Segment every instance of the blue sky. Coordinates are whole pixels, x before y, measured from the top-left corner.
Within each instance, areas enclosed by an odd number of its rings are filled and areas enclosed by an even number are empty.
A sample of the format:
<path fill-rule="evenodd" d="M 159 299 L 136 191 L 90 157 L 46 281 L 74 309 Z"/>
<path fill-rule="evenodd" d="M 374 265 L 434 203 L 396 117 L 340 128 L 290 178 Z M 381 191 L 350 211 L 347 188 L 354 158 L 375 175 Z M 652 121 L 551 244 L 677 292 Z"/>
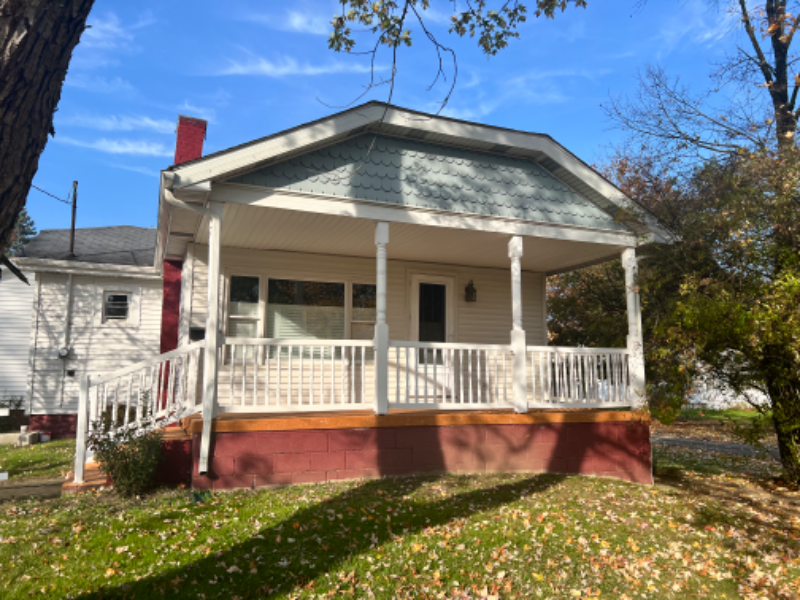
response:
<path fill-rule="evenodd" d="M 33 184 L 65 198 L 74 179 L 79 181 L 78 226 L 135 225 L 156 226 L 158 172 L 172 163 L 177 114 L 208 119 L 206 154 L 329 115 L 355 98 L 369 79 L 367 58 L 335 54 L 327 49 L 328 22 L 340 5 L 332 0 L 232 0 L 225 2 L 167 0 L 127 2 L 98 0 L 68 72 L 55 120 L 56 137 L 49 140 Z M 459 74 L 457 88 L 444 114 L 494 125 L 549 134 L 587 162 L 602 160 L 604 147 L 620 137 L 599 106 L 610 96 L 634 93 L 636 72 L 649 63 L 659 64 L 698 90 L 705 88 L 714 63 L 722 61 L 740 39 L 735 20 L 709 9 L 703 0 L 651 1 L 638 10 L 636 0 L 589 0 L 589 9 L 570 9 L 553 20 L 531 18 L 521 29 L 521 36 L 499 55 L 487 60 L 474 41 L 447 35 L 448 0 L 431 0 L 434 11 L 428 18 L 433 31 L 458 52 Z M 435 111 L 446 90 L 443 86 L 427 91 L 435 71 L 433 51 L 417 32 L 415 47 L 401 50 L 394 104 L 422 111 Z M 70 208 L 32 189 L 26 206 L 39 229 L 69 227 Z M 389 56 L 385 53 L 377 58 L 379 74 L 388 74 Z M 387 99 L 387 87 L 378 87 L 363 99 Z"/>

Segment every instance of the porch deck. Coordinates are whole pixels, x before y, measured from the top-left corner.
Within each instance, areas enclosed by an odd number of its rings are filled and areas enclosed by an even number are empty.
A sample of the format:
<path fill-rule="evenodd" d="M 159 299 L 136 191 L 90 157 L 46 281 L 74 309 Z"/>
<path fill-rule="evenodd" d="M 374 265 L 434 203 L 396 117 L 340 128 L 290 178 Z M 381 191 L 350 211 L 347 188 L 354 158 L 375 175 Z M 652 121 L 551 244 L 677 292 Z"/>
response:
<path fill-rule="evenodd" d="M 613 410 L 576 408 L 558 410 L 542 409 L 520 414 L 511 409 L 487 409 L 457 412 L 444 409 L 392 409 L 385 415 L 376 415 L 373 410 L 331 411 L 285 413 L 223 413 L 213 420 L 212 431 L 216 433 L 236 433 L 266 431 L 289 431 L 402 427 L 437 427 L 499 425 L 546 425 L 568 423 L 595 423 L 641 421 L 642 416 L 633 411 L 622 409 Z M 181 420 L 181 428 L 187 435 L 202 434 L 203 417 L 200 412 Z"/>

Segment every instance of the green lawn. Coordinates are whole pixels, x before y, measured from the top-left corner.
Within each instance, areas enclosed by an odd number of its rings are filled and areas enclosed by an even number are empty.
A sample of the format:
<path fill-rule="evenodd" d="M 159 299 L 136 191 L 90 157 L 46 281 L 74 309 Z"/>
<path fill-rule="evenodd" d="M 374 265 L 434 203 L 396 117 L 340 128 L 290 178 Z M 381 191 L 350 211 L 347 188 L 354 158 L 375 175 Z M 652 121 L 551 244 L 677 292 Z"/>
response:
<path fill-rule="evenodd" d="M 669 477 L 679 472 L 692 472 L 700 474 L 754 476 L 760 478 L 778 477 L 781 471 L 779 462 L 769 457 L 738 456 L 720 452 L 716 452 L 658 444 L 653 445 L 653 457 L 656 476 Z"/>
<path fill-rule="evenodd" d="M 17 448 L 11 445 L 0 445 L 0 471 L 8 471 L 10 482 L 60 477 L 63 472 L 72 470 L 74 462 L 74 456 L 75 440 L 59 440 L 26 447 Z"/>
<path fill-rule="evenodd" d="M 143 500 L 120 500 L 111 493 L 0 503 L 0 585 L 4 598 L 26 598 L 33 595 L 61 598 L 280 598 L 584 598 L 790 597 L 800 586 L 800 523 L 777 505 L 761 506 L 711 498 L 676 485 L 642 486 L 598 478 L 512 475 L 416 477 L 290 487 L 281 489 L 197 495 L 187 490 L 164 491 Z"/>
<path fill-rule="evenodd" d="M 682 422 L 702 421 L 721 422 L 725 422 L 732 420 L 738 423 L 742 424 L 753 419 L 757 414 L 755 410 L 737 409 L 724 409 L 720 410 L 712 409 L 684 408 L 675 421 Z"/>

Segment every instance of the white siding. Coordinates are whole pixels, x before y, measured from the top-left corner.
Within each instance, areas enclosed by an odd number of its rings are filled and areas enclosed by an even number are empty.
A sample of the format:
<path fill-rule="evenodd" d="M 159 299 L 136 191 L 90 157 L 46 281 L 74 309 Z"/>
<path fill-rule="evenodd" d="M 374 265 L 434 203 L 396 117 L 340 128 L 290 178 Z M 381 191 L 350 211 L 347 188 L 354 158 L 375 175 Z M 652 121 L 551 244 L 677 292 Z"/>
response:
<path fill-rule="evenodd" d="M 7 269 L 2 269 L 0 275 L 0 398 L 7 396 L 25 396 L 27 391 L 28 365 L 31 329 L 33 294 L 35 282 L 33 273 L 25 273 L 31 285 L 26 284 L 18 279 Z"/>
<path fill-rule="evenodd" d="M 72 324 L 70 336 L 71 356 L 65 360 L 58 358 L 58 350 L 63 342 L 67 275 L 51 273 L 40 273 L 41 284 L 38 311 L 38 324 L 34 338 L 34 369 L 32 379 L 31 414 L 75 413 L 77 409 L 80 377 L 85 374 L 98 374 L 122 368 L 158 354 L 160 345 L 161 313 L 163 285 L 160 280 L 123 279 L 73 275 Z M 102 299 L 104 290 L 114 291 L 138 289 L 138 315 L 131 315 L 130 323 L 102 322 Z M 66 371 L 75 369 L 75 376 L 69 376 Z"/>
<path fill-rule="evenodd" d="M 451 276 L 455 278 L 456 311 L 455 341 L 467 343 L 508 344 L 512 326 L 510 269 L 497 269 L 409 262 L 391 260 L 391 242 L 388 246 L 387 319 L 392 340 L 409 340 L 411 333 L 411 278 L 414 273 Z M 223 274 L 260 275 L 264 277 L 288 279 L 314 279 L 332 282 L 374 283 L 376 267 L 373 259 L 272 251 L 265 251 L 223 248 L 221 259 Z M 523 322 L 529 345 L 546 345 L 544 293 L 545 277 L 543 273 L 523 272 Z M 207 246 L 194 247 L 194 264 L 190 322 L 192 327 L 205 327 L 207 304 Z M 464 298 L 464 289 L 471 279 L 477 290 L 477 303 L 467 303 Z"/>

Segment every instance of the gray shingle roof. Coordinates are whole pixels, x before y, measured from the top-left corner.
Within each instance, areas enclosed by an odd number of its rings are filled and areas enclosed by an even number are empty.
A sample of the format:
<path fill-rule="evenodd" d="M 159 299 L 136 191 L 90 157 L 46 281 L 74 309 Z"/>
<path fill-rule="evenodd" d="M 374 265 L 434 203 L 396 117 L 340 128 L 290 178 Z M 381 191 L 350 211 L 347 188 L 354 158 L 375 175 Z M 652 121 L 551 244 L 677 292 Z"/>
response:
<path fill-rule="evenodd" d="M 75 231 L 75 260 L 81 262 L 136 266 L 153 266 L 157 233 L 155 229 L 127 226 L 111 226 L 113 227 L 80 228 Z M 70 260 L 68 255 L 70 234 L 70 229 L 54 229 L 42 231 L 27 244 L 23 248 L 22 256 L 32 258 Z"/>
<path fill-rule="evenodd" d="M 380 135 L 366 134 L 233 178 L 232 182 L 298 191 L 334 195 L 394 204 L 578 226 L 625 231 L 625 227 L 591 201 L 571 189 L 543 168 L 530 161 L 516 158 Z"/>

